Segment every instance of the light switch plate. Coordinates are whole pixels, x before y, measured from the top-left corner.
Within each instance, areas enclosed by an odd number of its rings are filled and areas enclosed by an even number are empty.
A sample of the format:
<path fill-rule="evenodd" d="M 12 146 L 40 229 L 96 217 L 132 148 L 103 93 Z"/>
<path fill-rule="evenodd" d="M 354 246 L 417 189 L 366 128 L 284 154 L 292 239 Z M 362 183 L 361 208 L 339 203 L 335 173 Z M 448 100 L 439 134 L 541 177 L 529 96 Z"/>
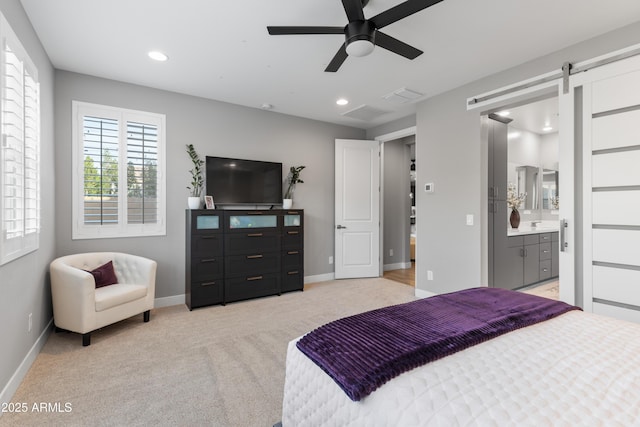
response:
<path fill-rule="evenodd" d="M 425 183 L 425 192 L 429 193 L 433 193 L 434 191 L 434 183 Z"/>
<path fill-rule="evenodd" d="M 467 214 L 466 217 L 466 225 L 471 226 L 474 224 L 474 219 L 473 214 Z"/>

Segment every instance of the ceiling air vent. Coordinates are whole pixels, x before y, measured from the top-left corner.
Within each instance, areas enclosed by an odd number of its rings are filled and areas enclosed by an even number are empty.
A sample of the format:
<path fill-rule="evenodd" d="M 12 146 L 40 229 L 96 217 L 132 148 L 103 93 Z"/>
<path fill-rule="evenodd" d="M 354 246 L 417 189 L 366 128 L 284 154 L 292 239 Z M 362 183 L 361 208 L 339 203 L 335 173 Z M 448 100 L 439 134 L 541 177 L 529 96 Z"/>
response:
<path fill-rule="evenodd" d="M 388 113 L 387 111 L 382 110 L 372 107 L 365 105 L 361 105 L 361 106 L 341 114 L 344 116 L 361 120 L 365 121 L 369 121 Z"/>
<path fill-rule="evenodd" d="M 384 99 L 391 102 L 398 104 L 406 103 L 422 97 L 424 94 L 411 90 L 405 88 L 401 88 L 393 92 L 382 97 Z"/>

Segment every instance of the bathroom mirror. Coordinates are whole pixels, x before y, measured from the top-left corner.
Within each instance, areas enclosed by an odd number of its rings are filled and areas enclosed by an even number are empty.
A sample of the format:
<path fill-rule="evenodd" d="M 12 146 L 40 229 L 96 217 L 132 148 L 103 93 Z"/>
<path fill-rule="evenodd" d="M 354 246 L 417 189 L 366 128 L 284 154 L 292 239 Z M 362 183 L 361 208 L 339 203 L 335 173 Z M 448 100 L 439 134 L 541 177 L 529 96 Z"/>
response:
<path fill-rule="evenodd" d="M 549 169 L 543 169 L 542 182 L 542 210 L 557 210 L 559 206 L 558 205 L 558 187 L 558 171 Z"/>
<path fill-rule="evenodd" d="M 539 167 L 525 165 L 516 167 L 516 190 L 518 194 L 522 194 L 527 193 L 524 201 L 520 208 L 524 210 L 535 210 L 539 209 Z"/>

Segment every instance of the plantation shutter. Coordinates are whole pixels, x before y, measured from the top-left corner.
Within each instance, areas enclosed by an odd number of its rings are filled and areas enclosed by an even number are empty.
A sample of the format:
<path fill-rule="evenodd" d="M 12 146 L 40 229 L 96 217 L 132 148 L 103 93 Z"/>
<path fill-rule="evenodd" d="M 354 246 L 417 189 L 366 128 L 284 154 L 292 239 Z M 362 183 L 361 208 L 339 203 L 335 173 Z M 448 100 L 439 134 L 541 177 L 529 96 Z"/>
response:
<path fill-rule="evenodd" d="M 72 105 L 73 129 L 73 221 L 72 238 L 77 239 L 166 235 L 165 219 L 166 211 L 164 173 L 164 115 L 73 101 Z"/>
<path fill-rule="evenodd" d="M 0 148 L 0 221 L 2 228 L 0 243 L 0 264 L 6 263 L 38 248 L 39 242 L 40 220 L 39 149 L 39 86 L 37 78 L 37 72 L 4 17 L 0 15 L 0 32 L 2 36 L 1 66 L 2 72 L 0 76 L 2 144 Z"/>
<path fill-rule="evenodd" d="M 158 159 L 158 126 L 130 121 L 127 125 L 127 216 L 128 224 L 145 224 L 158 222 L 158 212 L 159 208 L 157 194 L 158 187 L 157 183 L 158 177 L 157 165 Z"/>
<path fill-rule="evenodd" d="M 84 207 L 83 222 L 88 225 L 118 224 L 118 172 L 119 136 L 119 126 L 118 121 L 114 119 L 90 116 L 85 116 L 83 122 L 84 199 L 83 203 Z"/>

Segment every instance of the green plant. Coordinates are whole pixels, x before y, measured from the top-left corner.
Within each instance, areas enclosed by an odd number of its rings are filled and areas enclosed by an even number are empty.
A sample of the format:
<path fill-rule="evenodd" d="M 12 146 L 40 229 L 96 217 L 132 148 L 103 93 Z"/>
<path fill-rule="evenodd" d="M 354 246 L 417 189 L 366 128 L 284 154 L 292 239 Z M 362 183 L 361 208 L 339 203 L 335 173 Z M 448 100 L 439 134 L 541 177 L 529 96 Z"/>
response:
<path fill-rule="evenodd" d="M 193 167 L 190 171 L 192 177 L 191 186 L 186 187 L 190 192 L 191 197 L 200 197 L 204 183 L 204 179 L 202 173 L 202 166 L 204 165 L 204 161 L 200 159 L 199 155 L 197 153 L 194 148 L 193 144 L 186 144 L 186 150 L 193 164 Z"/>
<path fill-rule="evenodd" d="M 304 166 L 300 166 L 296 167 L 292 166 L 289 171 L 289 173 L 287 177 L 288 187 L 284 195 L 284 199 L 292 199 L 293 194 L 295 187 L 297 183 L 304 183 L 304 181 L 300 179 L 300 175 L 301 171 L 306 167 Z"/>

